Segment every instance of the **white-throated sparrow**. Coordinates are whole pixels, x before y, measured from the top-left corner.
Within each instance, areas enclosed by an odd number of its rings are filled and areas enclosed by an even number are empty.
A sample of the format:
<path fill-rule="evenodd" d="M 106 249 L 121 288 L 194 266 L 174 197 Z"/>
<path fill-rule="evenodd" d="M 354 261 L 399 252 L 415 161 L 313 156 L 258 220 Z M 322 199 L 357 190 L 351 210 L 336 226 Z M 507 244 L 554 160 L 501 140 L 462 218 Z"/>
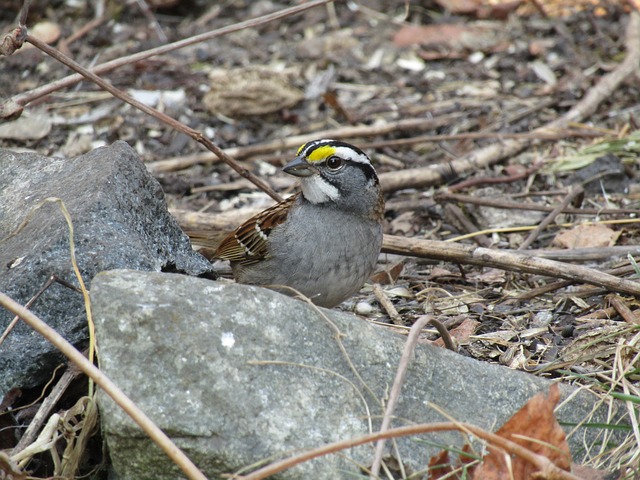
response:
<path fill-rule="evenodd" d="M 251 218 L 223 240 L 214 256 L 221 259 L 230 260 L 235 279 L 241 283 L 275 287 L 282 285 L 291 287 L 304 294 L 319 306 L 334 307 L 358 291 L 374 270 L 382 244 L 382 221 L 384 210 L 384 200 L 375 170 L 367 155 L 355 146 L 336 140 L 321 139 L 307 143 L 298 149 L 296 158 L 283 168 L 286 173 L 300 177 L 300 192 Z"/>

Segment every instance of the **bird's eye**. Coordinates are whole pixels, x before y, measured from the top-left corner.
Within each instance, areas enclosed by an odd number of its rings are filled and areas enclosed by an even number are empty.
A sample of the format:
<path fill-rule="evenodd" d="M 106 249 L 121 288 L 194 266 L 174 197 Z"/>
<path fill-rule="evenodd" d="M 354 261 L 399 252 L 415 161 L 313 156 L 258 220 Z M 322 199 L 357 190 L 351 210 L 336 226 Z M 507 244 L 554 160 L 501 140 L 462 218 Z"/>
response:
<path fill-rule="evenodd" d="M 335 156 L 331 156 L 333 157 L 330 157 L 326 160 L 326 164 L 329 169 L 335 171 L 339 169 L 343 166 L 344 162 L 341 158 Z"/>

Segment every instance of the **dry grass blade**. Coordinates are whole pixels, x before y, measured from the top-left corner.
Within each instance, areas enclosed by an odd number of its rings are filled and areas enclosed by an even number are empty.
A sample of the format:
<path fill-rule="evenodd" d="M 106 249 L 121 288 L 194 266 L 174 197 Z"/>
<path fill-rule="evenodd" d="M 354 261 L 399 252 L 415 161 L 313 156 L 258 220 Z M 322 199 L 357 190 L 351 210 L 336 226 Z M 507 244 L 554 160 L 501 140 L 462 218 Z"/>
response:
<path fill-rule="evenodd" d="M 538 470 L 548 476 L 542 478 L 551 478 L 559 480 L 583 480 L 578 477 L 556 466 L 544 456 L 537 454 L 514 442 L 470 424 L 446 422 L 438 423 L 413 425 L 391 429 L 385 432 L 379 432 L 355 439 L 351 439 L 333 443 L 274 463 L 258 470 L 248 475 L 234 476 L 235 480 L 260 480 L 276 474 L 303 462 L 329 454 L 379 440 L 427 433 L 447 431 L 458 431 L 472 434 L 512 454 L 517 455 L 536 466 Z"/>
<path fill-rule="evenodd" d="M 63 394 L 74 379 L 78 377 L 81 372 L 74 365 L 70 365 L 55 386 L 51 393 L 45 399 L 40 406 L 36 414 L 18 443 L 11 452 L 12 456 L 19 453 L 34 441 L 38 430 L 49 415 Z"/>
<path fill-rule="evenodd" d="M 426 315 L 419 318 L 413 325 L 407 338 L 403 352 L 398 365 L 396 376 L 394 380 L 384 414 L 380 429 L 380 433 L 388 432 L 393 412 L 400 397 L 400 392 L 404 383 L 405 378 L 408 371 L 409 363 L 418 340 L 421 331 L 431 319 L 431 316 Z M 385 442 L 385 438 L 381 438 L 377 443 L 370 474 L 371 479 L 377 477 L 381 465 Z"/>

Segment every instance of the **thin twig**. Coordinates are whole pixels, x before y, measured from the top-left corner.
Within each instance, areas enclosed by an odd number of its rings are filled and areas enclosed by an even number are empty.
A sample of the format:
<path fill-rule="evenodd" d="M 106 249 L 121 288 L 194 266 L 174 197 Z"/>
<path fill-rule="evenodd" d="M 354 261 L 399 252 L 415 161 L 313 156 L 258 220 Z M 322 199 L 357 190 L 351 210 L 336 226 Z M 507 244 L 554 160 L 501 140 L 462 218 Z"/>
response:
<path fill-rule="evenodd" d="M 383 433 L 388 431 L 390 426 L 392 416 L 400 396 L 400 392 L 404 383 L 408 369 L 410 360 L 412 356 L 421 331 L 431 318 L 428 314 L 418 318 L 412 327 L 407 338 L 402 355 L 398 364 L 397 371 L 390 393 L 379 432 Z M 385 442 L 386 438 L 381 438 L 377 443 L 370 473 L 370 478 L 376 478 L 381 465 Z"/>
<path fill-rule="evenodd" d="M 403 325 L 402 319 L 400 315 L 393 304 L 389 299 L 385 293 L 379 283 L 374 283 L 372 288 L 375 296 L 378 301 L 390 317 L 392 323 L 396 325 Z"/>
<path fill-rule="evenodd" d="M 459 174 L 466 172 L 480 170 L 518 153 L 531 144 L 531 140 L 506 140 L 473 152 L 446 165 L 440 164 L 422 168 L 406 169 L 401 171 L 384 173 L 379 176 L 381 184 L 386 192 L 395 191 L 401 189 L 422 187 L 440 183 L 448 170 L 452 170 Z M 602 102 L 610 97 L 613 91 L 627 78 L 637 72 L 640 64 L 640 12 L 632 11 L 628 17 L 628 23 L 625 36 L 625 43 L 627 50 L 625 58 L 613 71 L 602 77 L 596 85 L 571 110 L 561 117 L 531 132 L 536 135 L 553 132 L 564 129 L 573 122 L 579 122 L 595 112 Z"/>
<path fill-rule="evenodd" d="M 241 175 L 277 201 L 281 201 L 282 197 L 265 182 L 250 171 L 239 164 L 200 132 L 187 126 L 158 110 L 142 103 L 118 89 L 108 82 L 84 68 L 76 62 L 31 35 L 27 35 L 27 41 L 73 70 L 81 74 L 114 96 L 162 122 L 174 129 L 187 135 L 203 145 Z"/>
<path fill-rule="evenodd" d="M 461 227 L 461 230 L 467 233 L 475 233 L 479 231 L 478 227 L 470 220 L 458 206 L 450 203 L 445 205 L 445 213 L 455 221 L 457 227 Z M 490 247 L 493 243 L 488 236 L 479 233 L 472 238 L 477 244 L 483 247 Z"/>
<path fill-rule="evenodd" d="M 460 116 L 458 113 L 430 118 L 415 118 L 403 119 L 383 124 L 349 126 L 280 138 L 263 143 L 242 147 L 234 147 L 223 150 L 229 155 L 235 158 L 243 158 L 296 148 L 310 141 L 320 138 L 342 139 L 378 135 L 382 135 L 393 132 L 415 130 L 426 130 L 449 124 L 452 121 Z M 206 152 L 187 156 L 183 156 L 152 162 L 146 164 L 150 172 L 157 173 L 184 169 L 196 164 L 212 162 L 216 159 Z M 371 144 L 361 144 L 361 148 L 366 149 L 371 148 Z"/>
<path fill-rule="evenodd" d="M 615 308 L 616 312 L 622 317 L 624 321 L 632 325 L 640 325 L 640 319 L 628 306 L 619 296 L 614 294 L 607 295 L 607 299 L 611 305 Z"/>
<path fill-rule="evenodd" d="M 141 61 L 148 58 L 177 50 L 221 36 L 249 28 L 253 28 L 294 15 L 327 3 L 334 0 L 311 0 L 306 3 L 272 13 L 191 37 L 162 46 L 104 63 L 93 68 L 91 72 L 101 74 L 115 69 L 121 66 Z M 4 102 L 0 102 L 0 118 L 5 118 L 18 114 L 25 105 L 61 89 L 73 86 L 84 79 L 84 75 L 74 74 L 54 82 L 15 96 Z M 27 28 L 23 28 L 25 34 Z"/>
<path fill-rule="evenodd" d="M 0 292 L 0 305 L 17 315 L 56 347 L 61 352 L 74 363 L 98 385 L 129 415 L 190 479 L 199 480 L 206 480 L 206 478 L 191 461 L 169 438 L 164 432 L 157 427 L 147 415 L 143 412 L 101 371 L 96 367 L 57 332 L 38 317 L 2 292 Z"/>
<path fill-rule="evenodd" d="M 550 225 L 561 212 L 580 195 L 584 194 L 584 189 L 578 185 L 572 189 L 564 198 L 561 203 L 554 208 L 529 235 L 519 247 L 518 250 L 526 250 L 537 238 L 548 225 Z"/>
<path fill-rule="evenodd" d="M 168 39 L 157 19 L 149 7 L 145 0 L 135 0 L 143 14 L 158 36 L 158 40 L 162 43 L 166 43 Z"/>
<path fill-rule="evenodd" d="M 504 209 L 512 209 L 534 211 L 549 212 L 553 211 L 555 207 L 548 206 L 529 203 L 525 203 L 470 195 L 451 193 L 443 191 L 438 193 L 434 196 L 434 200 L 438 202 L 459 202 Z M 622 214 L 627 215 L 631 214 L 640 215 L 640 209 L 590 209 L 566 208 L 560 213 L 576 215 L 618 215 Z"/>
<path fill-rule="evenodd" d="M 520 180 L 526 179 L 539 170 L 544 166 L 544 162 L 538 162 L 524 171 L 505 176 L 495 177 L 491 177 L 475 176 L 454 185 L 449 186 L 449 191 L 465 190 L 471 187 L 475 187 L 483 185 L 491 185 L 509 183 L 513 183 Z"/>
<path fill-rule="evenodd" d="M 299 464 L 318 457 L 355 447 L 360 445 L 377 441 L 383 438 L 390 438 L 445 431 L 460 431 L 465 433 L 469 432 L 493 445 L 516 455 L 534 465 L 542 474 L 541 478 L 552 478 L 558 480 L 581 480 L 574 475 L 555 466 L 546 456 L 534 453 L 525 447 L 498 435 L 489 433 L 478 427 L 466 423 L 440 422 L 441 423 L 422 424 L 400 427 L 356 438 L 333 443 L 271 464 L 248 475 L 234 476 L 235 480 L 261 480 Z"/>
<path fill-rule="evenodd" d="M 31 298 L 25 305 L 26 308 L 30 308 L 35 302 L 51 285 L 56 279 L 56 275 L 51 275 L 39 291 L 34 295 Z M 19 316 L 15 316 L 5 329 L 0 337 L 0 346 L 2 345 L 19 320 Z"/>
<path fill-rule="evenodd" d="M 69 386 L 73 380 L 79 376 L 82 372 L 75 365 L 70 363 L 66 370 L 50 393 L 41 404 L 36 414 L 31 421 L 27 429 L 16 446 L 11 451 L 10 456 L 13 456 L 20 452 L 29 445 L 36 439 L 37 433 L 40 428 Z"/>
<path fill-rule="evenodd" d="M 452 338 L 450 333 L 447 329 L 443 323 L 432 317 L 429 322 L 437 330 L 440 335 L 445 347 L 453 352 L 457 352 L 458 348 Z"/>

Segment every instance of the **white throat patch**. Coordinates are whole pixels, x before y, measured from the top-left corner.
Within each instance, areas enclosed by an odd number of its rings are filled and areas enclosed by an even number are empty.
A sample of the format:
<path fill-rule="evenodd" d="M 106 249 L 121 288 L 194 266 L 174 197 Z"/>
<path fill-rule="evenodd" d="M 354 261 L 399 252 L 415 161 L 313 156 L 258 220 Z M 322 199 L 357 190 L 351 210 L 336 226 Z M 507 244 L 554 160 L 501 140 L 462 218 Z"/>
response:
<path fill-rule="evenodd" d="M 340 195 L 337 188 L 327 182 L 317 174 L 301 179 L 301 187 L 304 197 L 310 202 L 315 204 L 322 203 L 329 201 L 334 201 L 338 199 Z"/>

